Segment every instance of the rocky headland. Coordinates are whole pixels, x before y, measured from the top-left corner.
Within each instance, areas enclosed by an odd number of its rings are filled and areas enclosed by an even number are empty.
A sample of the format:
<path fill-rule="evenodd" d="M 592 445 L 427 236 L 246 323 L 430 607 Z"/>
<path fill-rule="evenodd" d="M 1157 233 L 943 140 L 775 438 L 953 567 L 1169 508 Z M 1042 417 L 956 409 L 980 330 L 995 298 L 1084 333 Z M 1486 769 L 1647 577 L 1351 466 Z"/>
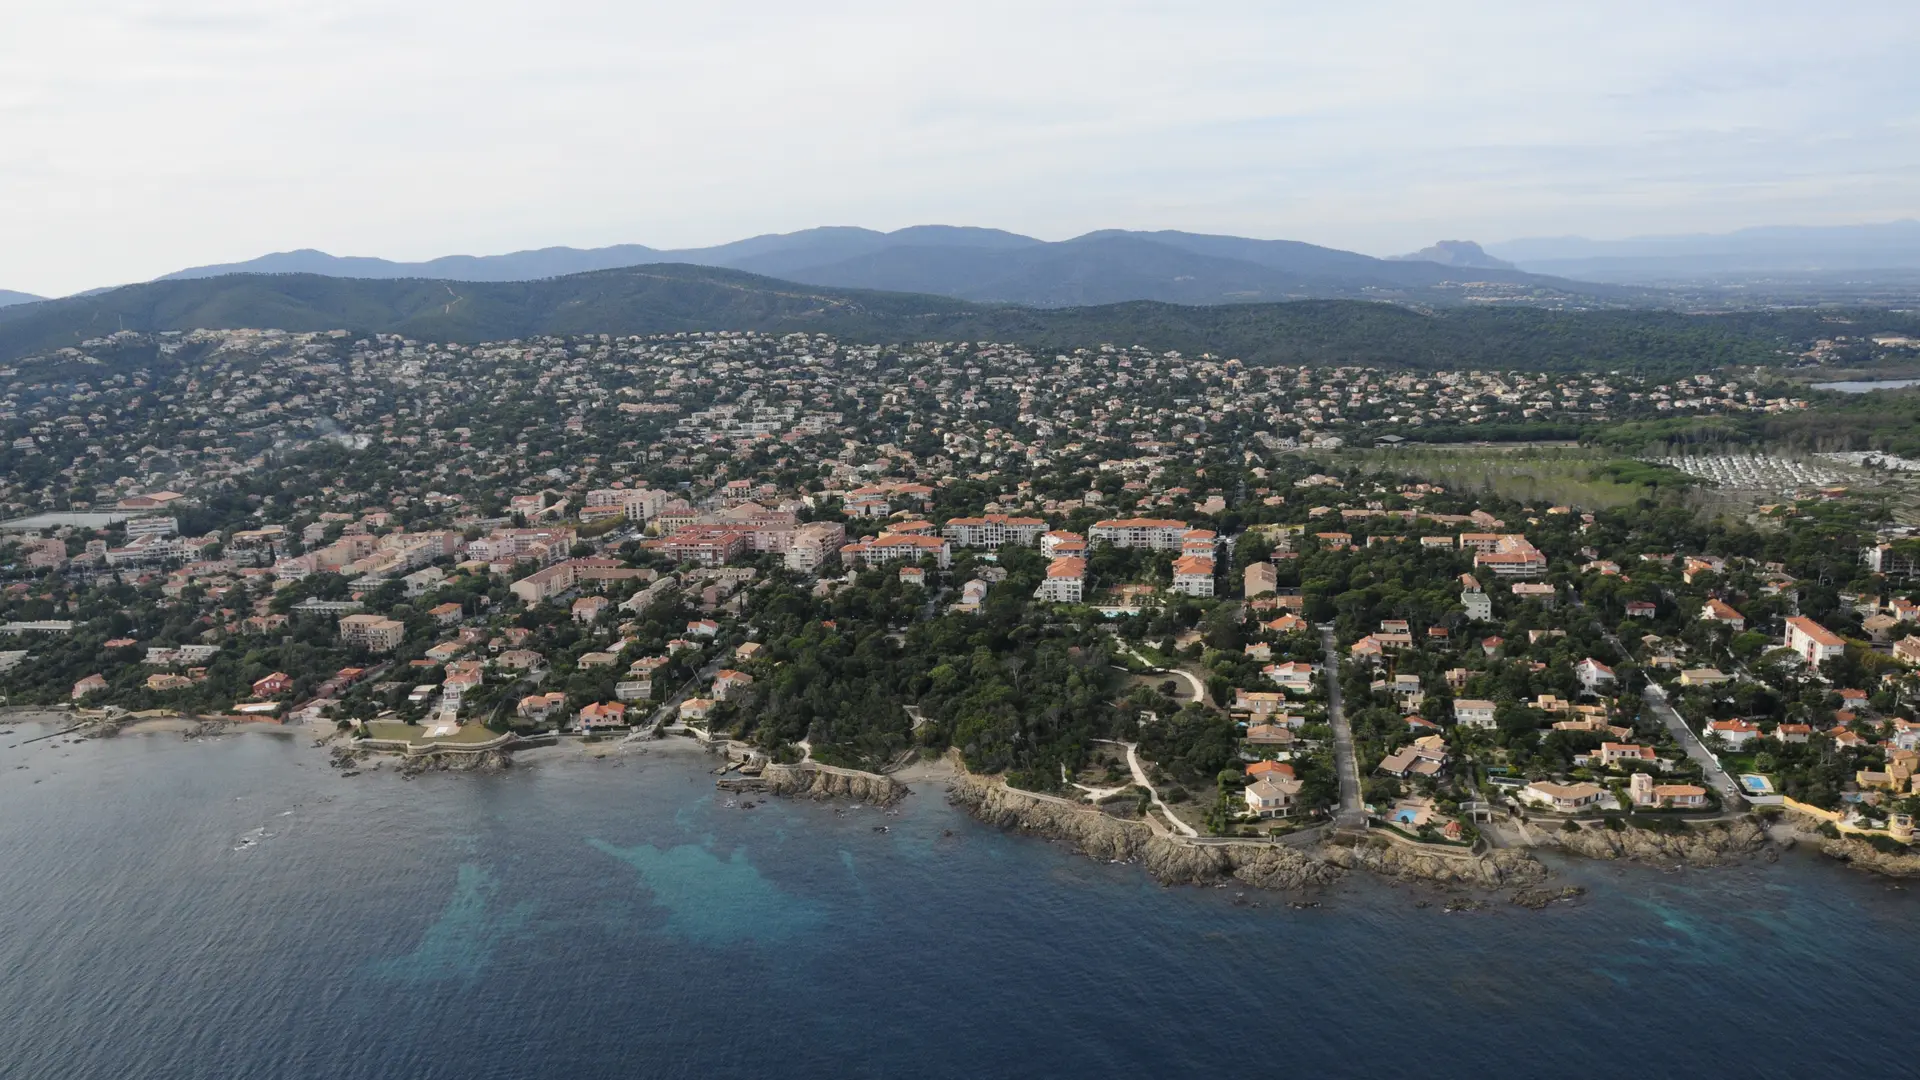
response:
<path fill-rule="evenodd" d="M 821 764 L 816 762 L 804 762 L 796 764 L 767 764 L 761 774 L 765 789 L 772 794 L 821 800 L 845 798 L 880 806 L 892 806 L 911 792 L 906 785 L 889 776 Z"/>

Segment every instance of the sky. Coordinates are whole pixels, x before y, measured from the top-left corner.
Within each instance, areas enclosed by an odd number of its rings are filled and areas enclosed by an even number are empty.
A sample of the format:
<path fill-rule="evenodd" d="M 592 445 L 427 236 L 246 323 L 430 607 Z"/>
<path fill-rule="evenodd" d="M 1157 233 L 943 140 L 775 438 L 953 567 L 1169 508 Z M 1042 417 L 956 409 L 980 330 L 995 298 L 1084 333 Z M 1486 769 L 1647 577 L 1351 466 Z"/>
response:
<path fill-rule="evenodd" d="M 558 245 L 697 246 L 821 225 L 981 224 L 1059 240 L 1098 228 L 1176 229 L 1302 240 L 1383 256 L 1440 240 L 1573 235 L 1606 238 L 1780 224 L 1852 224 L 1920 216 L 1920 20 L 1911 0 L 1440 4 L 1425 0 L 1163 3 L 968 0 L 965 4 L 588 0 L 63 0 L 0 12 L 0 287 L 53 296 L 296 247 L 407 260 Z"/>

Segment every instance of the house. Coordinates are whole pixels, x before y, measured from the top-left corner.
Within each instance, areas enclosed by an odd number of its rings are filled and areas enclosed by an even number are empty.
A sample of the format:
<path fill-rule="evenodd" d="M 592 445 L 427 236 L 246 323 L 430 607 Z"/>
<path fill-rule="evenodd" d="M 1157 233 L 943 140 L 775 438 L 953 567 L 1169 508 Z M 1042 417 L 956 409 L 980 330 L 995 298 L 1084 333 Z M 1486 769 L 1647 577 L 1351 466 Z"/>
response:
<path fill-rule="evenodd" d="M 1679 683 L 1686 687 L 1716 685 L 1730 681 L 1732 677 L 1713 668 L 1684 669 L 1679 678 Z"/>
<path fill-rule="evenodd" d="M 649 677 L 639 679 L 629 679 L 615 684 L 615 699 L 623 702 L 646 701 L 652 698 L 652 682 Z"/>
<path fill-rule="evenodd" d="M 682 722 L 706 719 L 717 702 L 711 699 L 692 697 L 682 702 L 679 708 L 679 717 Z"/>
<path fill-rule="evenodd" d="M 1456 699 L 1453 704 L 1455 725 L 1463 727 L 1487 729 L 1495 728 L 1495 703 L 1489 700 L 1473 699 Z"/>
<path fill-rule="evenodd" d="M 1236 688 L 1233 708 L 1250 712 L 1255 718 L 1262 719 L 1284 709 L 1287 703 L 1286 695 L 1281 693 L 1252 691 Z"/>
<path fill-rule="evenodd" d="M 1303 693 L 1312 691 L 1312 680 L 1316 669 L 1313 664 L 1299 661 L 1287 661 L 1277 664 L 1270 664 L 1262 668 L 1263 675 L 1290 691 Z"/>
<path fill-rule="evenodd" d="M 1246 776 L 1252 780 L 1271 777 L 1275 778 L 1292 779 L 1296 776 L 1294 766 L 1288 763 L 1268 760 L 1261 760 L 1248 765 L 1244 771 Z"/>
<path fill-rule="evenodd" d="M 764 650 L 764 646 L 757 642 L 748 641 L 741 644 L 734 651 L 734 656 L 737 661 L 744 662 L 749 662 L 755 659 Z"/>
<path fill-rule="evenodd" d="M 1256 642 L 1243 646 L 1243 653 L 1247 658 L 1260 661 L 1272 661 L 1272 648 L 1270 644 L 1265 642 Z"/>
<path fill-rule="evenodd" d="M 102 674 L 94 673 L 74 683 L 71 689 L 71 699 L 77 701 L 92 693 L 106 689 L 108 685 Z"/>
<path fill-rule="evenodd" d="M 454 625 L 460 622 L 463 616 L 463 609 L 460 603 L 449 602 L 435 606 L 428 611 L 429 615 L 435 619 L 437 625 L 444 627 Z"/>
<path fill-rule="evenodd" d="M 1759 735 L 1759 728 L 1751 722 L 1743 719 L 1709 721 L 1706 734 L 1717 736 L 1731 747 L 1740 748 Z"/>
<path fill-rule="evenodd" d="M 590 704 L 582 708 L 576 716 L 582 730 L 591 731 L 614 727 L 626 727 L 626 707 L 622 702 L 611 702 Z"/>
<path fill-rule="evenodd" d="M 1249 785 L 1244 792 L 1248 812 L 1260 818 L 1288 817 L 1292 814 L 1304 785 L 1300 780 L 1274 775 L 1270 775 Z"/>
<path fill-rule="evenodd" d="M 1355 660 L 1376 663 L 1382 660 L 1386 650 L 1375 635 L 1369 634 L 1356 641 L 1349 649 L 1350 656 Z"/>
<path fill-rule="evenodd" d="M 1511 586 L 1511 592 L 1518 599 L 1538 601 L 1550 605 L 1555 602 L 1557 594 L 1553 585 L 1542 582 L 1517 582 Z"/>
<path fill-rule="evenodd" d="M 686 624 L 686 633 L 694 637 L 713 638 L 719 633 L 719 624 L 711 620 L 698 620 Z"/>
<path fill-rule="evenodd" d="M 1909 635 L 1892 645 L 1891 653 L 1894 658 L 1908 665 L 1920 666 L 1920 636 Z"/>
<path fill-rule="evenodd" d="M 1591 763 L 1604 767 L 1609 767 L 1623 763 L 1642 763 L 1657 760 L 1653 748 L 1629 743 L 1603 742 L 1599 749 L 1588 756 Z"/>
<path fill-rule="evenodd" d="M 1249 564 L 1243 572 L 1243 588 L 1244 596 L 1250 598 L 1275 592 L 1277 588 L 1277 571 L 1270 562 L 1261 561 Z"/>
<path fill-rule="evenodd" d="M 282 672 L 276 672 L 253 682 L 251 687 L 253 696 L 257 698 L 270 698 L 279 696 L 291 689 L 293 681 L 292 677 Z"/>
<path fill-rule="evenodd" d="M 1196 555 L 1182 555 L 1172 564 L 1172 591 L 1186 595 L 1198 597 L 1211 597 L 1214 593 L 1214 563 L 1212 559 Z"/>
<path fill-rule="evenodd" d="M 1811 667 L 1817 668 L 1822 663 L 1844 653 L 1844 641 L 1816 621 L 1804 616 L 1794 616 L 1786 620 L 1787 627 L 1786 646 L 1798 655 Z"/>
<path fill-rule="evenodd" d="M 1713 621 L 1729 626 L 1736 633 L 1743 631 L 1746 624 L 1744 616 L 1732 607 L 1717 599 L 1709 599 L 1703 607 L 1700 617 L 1703 621 Z"/>
<path fill-rule="evenodd" d="M 1575 665 L 1575 674 L 1585 693 L 1597 695 L 1609 690 L 1616 683 L 1616 676 L 1611 668 L 1595 659 L 1588 657 Z"/>
<path fill-rule="evenodd" d="M 1418 746 L 1407 746 L 1383 759 L 1377 767 L 1377 771 L 1398 778 L 1419 777 L 1430 777 L 1438 774 L 1447 759 L 1443 752 L 1437 756 L 1422 753 Z"/>
<path fill-rule="evenodd" d="M 1269 622 L 1262 624 L 1263 629 L 1279 634 L 1288 634 L 1307 631 L 1310 625 L 1302 616 L 1289 612 Z"/>
<path fill-rule="evenodd" d="M 1249 726 L 1244 738 L 1247 743 L 1258 746 L 1291 747 L 1296 741 L 1296 735 L 1288 727 L 1276 724 L 1254 724 Z"/>
<path fill-rule="evenodd" d="M 1812 725 L 1801 723 L 1779 723 L 1774 729 L 1773 738 L 1783 743 L 1804 744 L 1808 742 L 1813 731 Z"/>
<path fill-rule="evenodd" d="M 1488 657 L 1495 656 L 1504 644 L 1504 638 L 1497 636 L 1490 636 L 1483 639 L 1480 644 L 1483 654 Z"/>
<path fill-rule="evenodd" d="M 602 595 L 577 598 L 571 606 L 571 615 L 574 621 L 580 623 L 591 623 L 597 620 L 606 609 L 611 606 L 611 601 Z"/>
<path fill-rule="evenodd" d="M 1653 602 L 1641 600 L 1627 602 L 1625 606 L 1626 617 L 1632 619 L 1652 619 L 1657 616 L 1658 606 Z"/>
<path fill-rule="evenodd" d="M 1656 785 L 1648 773 L 1635 773 L 1629 783 L 1630 797 L 1635 806 L 1687 808 L 1692 809 L 1704 808 L 1708 805 L 1706 789 L 1697 785 L 1681 784 Z"/>
<path fill-rule="evenodd" d="M 753 677 L 743 672 L 730 669 L 722 669 L 714 677 L 712 690 L 714 699 L 718 701 L 728 701 L 731 694 L 754 683 Z"/>
<path fill-rule="evenodd" d="M 1597 804 L 1605 793 L 1603 788 L 1593 783 L 1583 782 L 1564 784 L 1546 781 L 1535 781 L 1519 792 L 1522 799 L 1561 813 L 1572 813 Z"/>

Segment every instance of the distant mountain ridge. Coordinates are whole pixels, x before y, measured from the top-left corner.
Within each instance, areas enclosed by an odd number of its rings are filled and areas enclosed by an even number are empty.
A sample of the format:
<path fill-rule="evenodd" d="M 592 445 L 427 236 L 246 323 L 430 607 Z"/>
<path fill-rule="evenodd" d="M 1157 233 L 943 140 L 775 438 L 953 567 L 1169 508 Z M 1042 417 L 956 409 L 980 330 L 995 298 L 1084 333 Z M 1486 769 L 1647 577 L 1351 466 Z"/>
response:
<path fill-rule="evenodd" d="M 1820 276 L 1864 271 L 1920 269 L 1920 221 L 1901 220 L 1877 224 L 1841 226 L 1763 226 L 1721 234 L 1681 234 L 1598 241 L 1576 236 L 1521 239 L 1487 245 L 1489 252 L 1529 272 L 1568 276 L 1590 281 L 1652 283 L 1777 275 Z"/>
<path fill-rule="evenodd" d="M 1278 301 L 1317 298 L 1395 299 L 1423 303 L 1459 303 L 1467 283 L 1520 289 L 1572 303 L 1600 305 L 1657 302 L 1657 297 L 1612 287 L 1553 280 L 1501 267 L 1378 258 L 1299 242 L 1160 231 L 1103 230 L 1057 243 L 987 228 L 926 225 L 885 232 L 853 227 L 827 227 L 755 237 L 707 248 L 664 250 L 637 244 L 591 249 L 556 247 L 491 256 L 449 256 L 421 262 L 335 256 L 314 250 L 282 252 L 246 261 L 185 269 L 159 280 L 195 279 L 237 273 L 305 273 L 363 279 L 420 278 L 461 281 L 524 281 L 633 266 L 673 263 L 727 268 L 820 286 L 928 293 L 969 300 L 1048 307 L 1149 300 L 1186 304 Z"/>
<path fill-rule="evenodd" d="M 1508 270 L 1516 269 L 1515 264 L 1490 256 L 1474 241 L 1443 240 L 1417 252 L 1391 258 L 1400 261 L 1426 261 L 1448 266 L 1472 268 Z"/>
<path fill-rule="evenodd" d="M 226 328 L 397 333 L 428 340 L 474 342 L 571 333 L 647 334 L 723 330 L 830 333 L 854 341 L 974 340 L 1019 343 L 1043 356 L 1105 342 L 1235 356 L 1251 362 L 1360 364 L 1427 369 L 1458 367 L 1568 371 L 1626 368 L 1695 372 L 1734 363 L 1770 363 L 1782 358 L 1781 344 L 1824 330 L 1830 309 L 1687 315 L 1668 310 L 1620 309 L 1577 311 L 1467 305 L 1421 310 L 1405 305 L 1346 300 L 1184 306 L 1157 302 L 1046 308 L 981 304 L 930 295 L 813 286 L 720 268 L 665 263 L 524 282 L 341 278 L 307 274 L 246 274 L 144 283 L 98 293 L 0 309 L 0 362 L 48 353 L 120 330 L 147 332 Z M 1920 316 L 1871 312 L 1874 331 L 1920 334 Z M 157 352 L 141 362 L 167 363 Z"/>
<path fill-rule="evenodd" d="M 10 290 L 0 289 L 0 308 L 21 304 L 37 302 L 43 298 L 32 294 Z"/>

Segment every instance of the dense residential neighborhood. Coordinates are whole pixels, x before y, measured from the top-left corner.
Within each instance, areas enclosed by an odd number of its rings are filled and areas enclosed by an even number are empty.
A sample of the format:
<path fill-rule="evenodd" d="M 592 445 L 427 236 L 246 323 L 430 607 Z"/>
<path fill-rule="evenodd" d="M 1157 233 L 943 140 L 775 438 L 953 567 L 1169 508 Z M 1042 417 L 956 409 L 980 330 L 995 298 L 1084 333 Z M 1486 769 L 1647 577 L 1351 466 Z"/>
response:
<path fill-rule="evenodd" d="M 770 757 L 874 769 L 953 746 L 971 767 L 1032 789 L 1101 798 L 1140 783 L 1164 829 L 1278 837 L 1350 816 L 1420 843 L 1483 847 L 1497 830 L 1646 815 L 1711 816 L 1780 805 L 1867 835 L 1909 838 L 1920 737 L 1914 707 L 1920 632 L 1911 532 L 1845 492 L 1808 485 L 1730 529 L 1652 491 L 1638 502 L 1590 507 L 1530 500 L 1396 472 L 1406 431 L 1794 412 L 1805 400 L 1738 379 L 1270 367 L 1106 345 L 1045 357 L 985 342 L 855 345 L 816 335 L 729 333 L 548 338 L 468 345 L 334 331 L 116 334 L 0 369 L 0 413 L 15 451 L 5 481 L 5 694 L 111 716 L 159 710 L 235 723 L 315 723 L 372 746 L 485 745 L 531 736 L 600 739 L 659 730 L 746 741 Z"/>

